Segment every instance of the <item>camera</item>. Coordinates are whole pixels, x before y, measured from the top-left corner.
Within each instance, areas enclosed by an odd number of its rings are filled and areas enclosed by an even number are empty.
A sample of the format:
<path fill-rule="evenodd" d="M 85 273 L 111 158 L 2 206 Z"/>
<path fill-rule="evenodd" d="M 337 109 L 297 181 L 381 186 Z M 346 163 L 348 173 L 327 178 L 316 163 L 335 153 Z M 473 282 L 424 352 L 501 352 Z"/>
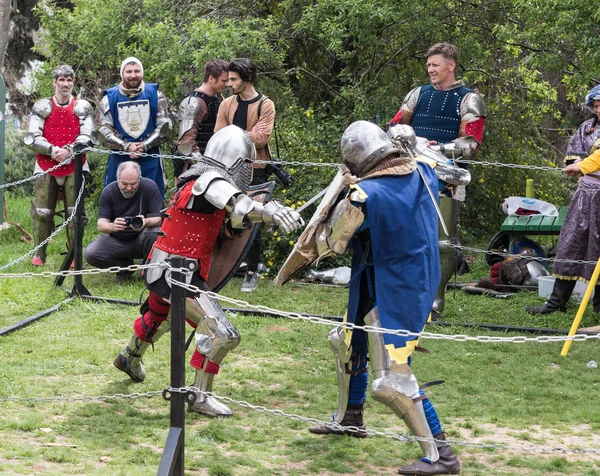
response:
<path fill-rule="evenodd" d="M 272 174 L 276 175 L 283 185 L 288 188 L 293 184 L 294 180 L 293 176 L 286 171 L 277 161 L 272 161 L 266 166 L 265 171 L 268 178 Z"/>
<path fill-rule="evenodd" d="M 131 227 L 132 229 L 136 231 L 140 231 L 142 230 L 144 225 L 144 221 L 142 217 L 138 216 L 126 216 L 121 218 L 125 221 L 125 226 L 127 227 Z"/>

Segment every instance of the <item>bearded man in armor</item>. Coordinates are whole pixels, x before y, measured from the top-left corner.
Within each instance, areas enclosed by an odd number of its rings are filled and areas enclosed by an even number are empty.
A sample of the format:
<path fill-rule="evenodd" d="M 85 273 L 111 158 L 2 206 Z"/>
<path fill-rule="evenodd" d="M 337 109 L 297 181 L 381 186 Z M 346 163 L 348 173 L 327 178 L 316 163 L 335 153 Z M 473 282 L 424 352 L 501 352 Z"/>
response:
<path fill-rule="evenodd" d="M 427 69 L 432 84 L 415 88 L 406 95 L 400 109 L 388 125 L 404 124 L 412 127 L 418 137 L 426 138 L 430 145 L 441 149 L 451 158 L 460 158 L 471 159 L 482 144 L 486 113 L 482 98 L 478 93 L 466 87 L 462 80 L 456 80 L 455 71 L 458 61 L 458 50 L 454 45 L 447 43 L 439 43 L 432 46 L 427 52 Z M 451 246 L 459 244 L 457 235 L 458 219 L 461 203 L 466 199 L 466 188 L 457 190 L 453 197 L 440 198 L 440 205 L 449 235 L 440 228 L 440 253 L 442 265 L 442 277 L 433 307 L 433 317 L 438 318 L 445 305 L 445 286 L 461 264 L 463 255 Z M 468 138 L 472 140 L 459 140 Z"/>
<path fill-rule="evenodd" d="M 404 135 L 395 134 L 393 143 L 381 128 L 367 121 L 357 121 L 350 125 L 343 134 L 341 144 L 343 163 L 322 201 L 276 278 L 276 284 L 281 285 L 316 261 L 335 254 L 342 254 L 351 245 L 352 261 L 348 308 L 344 321 L 359 326 L 369 326 L 420 333 L 427 322 L 440 277 L 437 198 L 438 176 L 426 162 L 417 162 L 413 144 L 416 136 L 410 127 L 402 126 Z M 371 393 L 374 399 L 390 407 L 419 440 L 424 456 L 419 462 L 398 468 L 401 474 L 457 474 L 460 470 L 460 463 L 445 439 L 438 416 L 433 406 L 419 386 L 410 368 L 412 352 L 417 349 L 418 337 L 365 331 L 343 325 L 332 330 L 328 338 L 337 362 L 338 386 L 338 408 L 331 423 L 310 427 L 309 431 L 316 434 L 342 434 L 362 438 L 367 436 L 363 418 L 363 411 L 368 383 L 368 362 L 370 360 L 375 380 L 371 383 Z"/>
<path fill-rule="evenodd" d="M 124 59 L 120 67 L 121 83 L 105 91 L 101 103 L 102 118 L 100 128 L 106 145 L 113 150 L 126 152 L 127 154 L 110 154 L 107 163 L 104 186 L 116 180 L 116 171 L 121 162 L 136 160 L 140 165 L 143 177 L 153 180 L 157 185 L 163 199 L 166 183 L 162 158 L 155 156 L 139 156 L 140 153 L 160 155 L 160 146 L 168 137 L 172 129 L 172 124 L 168 114 L 168 106 L 167 99 L 155 83 L 144 83 L 143 78 L 143 66 L 139 59 L 132 57 Z"/>
<path fill-rule="evenodd" d="M 34 104 L 29 120 L 29 127 L 24 141 L 36 154 L 35 174 L 40 174 L 35 181 L 35 197 L 31 212 L 33 223 L 34 243 L 36 247 L 52 233 L 54 214 L 59 193 L 62 189 L 67 214 L 72 214 L 77 192 L 74 188 L 74 160 L 67 160 L 72 156 L 76 146 L 87 146 L 97 142 L 92 107 L 87 100 L 73 98 L 72 93 L 75 77 L 74 69 L 68 65 L 62 65 L 52 72 L 53 84 L 55 91 L 53 97 L 41 99 Z M 46 244 L 35 252 L 31 262 L 35 266 L 43 266 L 46 260 Z M 83 154 L 83 170 L 89 172 L 89 167 Z M 59 165 L 63 165 L 48 173 L 44 172 Z"/>
<path fill-rule="evenodd" d="M 202 84 L 197 88 L 180 103 L 178 112 L 179 130 L 177 145 L 179 151 L 186 155 L 190 153 L 204 153 L 207 144 L 214 132 L 219 107 L 223 99 L 222 94 L 227 85 L 228 79 L 228 63 L 220 59 L 205 62 Z M 177 159 L 173 161 L 174 173 L 176 180 L 191 165 L 191 161 Z"/>
<path fill-rule="evenodd" d="M 216 242 L 225 224 L 239 230 L 260 223 L 278 227 L 287 234 L 305 224 L 295 211 L 275 201 L 263 203 L 251 199 L 244 191 L 248 189 L 252 174 L 251 162 L 255 159 L 256 150 L 248 134 L 237 126 L 231 125 L 217 132 L 209 141 L 203 156 L 195 155 L 196 163 L 180 176 L 179 190 L 166 211 L 159 236 L 149 256 L 149 263 L 160 263 L 174 256 L 186 257 L 196 261 L 198 271 L 191 276 L 191 284 L 202 290 L 210 291 L 206 283 L 210 269 L 210 260 Z M 204 393 L 212 391 L 213 381 L 226 355 L 240 343 L 240 336 L 215 299 L 204 294 L 188 296 L 186 302 L 186 319 L 195 329 L 195 350 L 190 363 L 197 370 L 194 385 L 198 389 L 196 401 L 190 405 L 190 410 L 212 416 L 225 417 L 233 414 L 226 405 Z M 142 309 L 142 315 L 134 322 L 134 334 L 130 342 L 114 361 L 114 365 L 137 382 L 143 381 L 146 375 L 141 360 L 146 350 L 170 329 L 170 304 L 171 284 L 162 268 L 150 268 L 145 273 L 145 280 L 150 293 Z"/>

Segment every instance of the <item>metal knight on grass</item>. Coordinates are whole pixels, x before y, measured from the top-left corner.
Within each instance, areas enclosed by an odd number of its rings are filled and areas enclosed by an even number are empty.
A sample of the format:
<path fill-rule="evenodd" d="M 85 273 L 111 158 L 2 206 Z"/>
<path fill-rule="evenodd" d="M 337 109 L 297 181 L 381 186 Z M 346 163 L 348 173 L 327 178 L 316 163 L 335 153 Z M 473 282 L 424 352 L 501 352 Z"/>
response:
<path fill-rule="evenodd" d="M 149 263 L 160 263 L 176 255 L 198 261 L 198 271 L 190 277 L 192 286 L 209 291 L 207 283 L 215 244 L 224 226 L 240 229 L 259 222 L 278 227 L 286 234 L 305 224 L 294 210 L 275 201 L 264 203 L 253 200 L 243 192 L 248 189 L 252 175 L 251 162 L 255 160 L 256 150 L 247 132 L 233 124 L 215 133 L 208 143 L 203 156 L 195 156 L 196 163 L 180 175 L 179 190 L 168 207 L 161 228 L 161 234 L 155 243 L 149 258 Z M 226 405 L 202 392 L 211 392 L 214 378 L 227 354 L 240 343 L 240 334 L 228 319 L 216 300 L 204 294 L 187 296 L 186 305 L 186 319 L 195 329 L 195 349 L 190 364 L 197 370 L 194 386 L 200 389 L 195 402 L 189 407 L 193 411 L 213 416 L 229 416 L 233 413 Z M 146 375 L 141 360 L 146 350 L 171 328 L 169 317 L 171 288 L 162 268 L 150 268 L 144 275 L 150 294 L 142 308 L 142 315 L 134 322 L 134 334 L 130 342 L 114 360 L 114 365 L 137 382 L 143 381 Z"/>
<path fill-rule="evenodd" d="M 72 96 L 75 77 L 75 72 L 70 65 L 62 65 L 52 72 L 53 85 L 55 90 L 53 97 L 41 99 L 34 104 L 29 120 L 28 132 L 23 140 L 36 154 L 35 174 L 40 174 L 63 163 L 65 164 L 46 174 L 41 175 L 35 179 L 35 195 L 32 210 L 34 243 L 36 247 L 52 233 L 54 215 L 59 194 L 62 190 L 67 213 L 71 214 L 75 203 L 74 172 L 75 165 L 73 161 L 65 163 L 73 153 L 75 145 L 87 146 L 97 142 L 92 107 L 89 102 Z M 35 266 L 41 266 L 46 262 L 46 245 L 36 251 L 31 262 Z M 84 171 L 90 171 L 83 155 Z"/>
<path fill-rule="evenodd" d="M 406 95 L 400 109 L 388 125 L 392 126 L 398 124 L 410 125 L 418 137 L 426 138 L 430 144 L 442 147 L 449 156 L 457 158 L 461 156 L 468 159 L 477 151 L 482 144 L 486 113 L 482 98 L 478 93 L 466 87 L 463 81 L 455 79 L 455 72 L 458 62 L 458 50 L 454 45 L 447 43 L 437 43 L 427 50 L 427 68 L 431 84 L 415 88 Z M 442 270 L 442 279 L 433 305 L 434 317 L 438 317 L 445 307 L 445 286 L 461 264 L 456 250 L 452 245 L 458 244 L 458 222 L 460 207 L 466 196 L 464 187 L 462 193 L 458 193 L 451 197 L 440 197 L 440 205 L 448 232 L 440 229 L 439 245 Z M 472 137 L 472 141 L 461 141 L 456 139 Z"/>
<path fill-rule="evenodd" d="M 319 206 L 277 276 L 275 283 L 281 285 L 316 261 L 335 254 L 343 254 L 350 245 L 353 251 L 348 307 L 346 322 L 362 326 L 366 325 L 420 333 L 427 322 L 441 276 L 438 241 L 438 219 L 440 215 L 437 205 L 438 176 L 428 164 L 416 161 L 416 153 L 412 148 L 410 132 L 414 143 L 414 133 L 410 127 L 403 126 L 403 136 L 396 134 L 394 143 L 376 124 L 358 120 L 347 128 L 341 139 L 342 165 Z M 389 406 L 419 440 L 424 456 L 419 462 L 398 468 L 401 474 L 454 474 L 460 472 L 460 463 L 445 438 L 437 413 L 428 398 L 420 388 L 410 367 L 412 353 L 417 347 L 418 339 L 413 336 L 367 332 L 342 325 L 329 332 L 329 341 L 337 362 L 338 388 L 338 407 L 331 424 L 313 426 L 308 430 L 317 434 L 343 434 L 366 438 L 363 411 L 368 383 L 368 364 L 370 360 L 375 379 L 370 386 L 374 399 Z"/>

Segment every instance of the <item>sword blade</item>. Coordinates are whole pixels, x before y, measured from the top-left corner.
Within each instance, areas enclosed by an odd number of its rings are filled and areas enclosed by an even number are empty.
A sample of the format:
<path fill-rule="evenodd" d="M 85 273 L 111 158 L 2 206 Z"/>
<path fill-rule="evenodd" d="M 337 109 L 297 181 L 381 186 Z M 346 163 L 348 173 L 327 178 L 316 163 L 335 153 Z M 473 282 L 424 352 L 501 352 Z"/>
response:
<path fill-rule="evenodd" d="M 300 214 L 301 213 L 307 208 L 323 196 L 327 191 L 329 187 L 329 186 L 322 190 L 297 209 L 295 211 Z"/>
<path fill-rule="evenodd" d="M 427 181 L 421 170 L 417 164 L 417 169 L 421 177 L 433 203 L 439 218 L 442 227 L 446 236 L 450 236 L 447 228 L 443 217 L 437 201 L 437 197 L 433 193 L 427 182 Z"/>

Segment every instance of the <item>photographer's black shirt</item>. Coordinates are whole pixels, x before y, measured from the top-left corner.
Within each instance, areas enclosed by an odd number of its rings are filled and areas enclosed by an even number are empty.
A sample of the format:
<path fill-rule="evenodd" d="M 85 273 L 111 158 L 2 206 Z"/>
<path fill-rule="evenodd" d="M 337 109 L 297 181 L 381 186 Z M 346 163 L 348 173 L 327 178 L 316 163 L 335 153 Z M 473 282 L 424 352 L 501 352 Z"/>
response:
<path fill-rule="evenodd" d="M 122 195 L 117 182 L 112 182 L 103 189 L 99 200 L 98 219 L 104 218 L 112 222 L 117 218 L 122 217 L 142 215 L 146 217 L 150 214 L 159 213 L 163 206 L 162 199 L 157 185 L 152 180 L 142 177 L 140 186 L 132 198 L 126 198 Z M 129 228 L 119 232 L 111 233 L 111 236 L 122 241 L 129 241 L 134 239 L 141 233 Z"/>

